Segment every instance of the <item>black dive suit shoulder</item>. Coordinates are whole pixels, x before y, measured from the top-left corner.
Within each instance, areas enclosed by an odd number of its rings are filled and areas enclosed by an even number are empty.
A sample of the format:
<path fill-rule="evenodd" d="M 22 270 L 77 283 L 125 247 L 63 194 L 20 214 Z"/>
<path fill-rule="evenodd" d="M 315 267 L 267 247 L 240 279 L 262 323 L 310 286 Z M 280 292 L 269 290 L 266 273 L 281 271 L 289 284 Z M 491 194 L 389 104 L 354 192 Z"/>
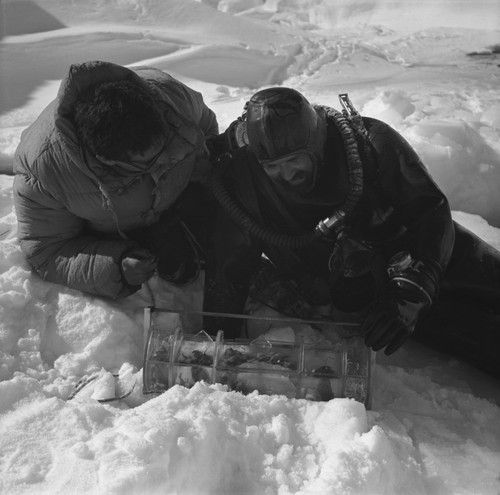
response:
<path fill-rule="evenodd" d="M 368 134 L 371 159 L 363 161 L 363 192 L 358 204 L 346 222 L 349 233 L 373 245 L 385 262 L 394 254 L 402 250 L 409 250 L 415 258 L 433 260 L 444 270 L 451 256 L 454 240 L 454 228 L 447 199 L 434 182 L 416 153 L 400 134 L 386 124 L 375 119 L 363 118 Z M 220 207 L 217 216 L 206 268 L 205 311 L 228 313 L 243 313 L 251 277 L 264 253 L 283 275 L 295 281 L 311 304 L 326 304 L 331 295 L 320 288 L 328 287 L 329 273 L 328 262 L 333 248 L 332 241 L 320 241 L 306 248 L 298 249 L 275 246 L 256 237 L 232 220 L 226 211 Z M 219 164 L 226 189 L 235 201 L 257 221 L 276 231 L 291 234 L 302 234 L 313 230 L 319 221 L 331 215 L 347 194 L 347 188 L 339 189 L 339 184 L 335 182 L 335 167 L 346 167 L 346 156 L 341 137 L 332 119 L 328 119 L 328 130 L 323 163 L 318 174 L 315 188 L 304 197 L 294 197 L 276 187 L 269 179 L 251 153 L 244 147 L 222 157 Z M 228 333 L 230 324 L 223 328 Z"/>
<path fill-rule="evenodd" d="M 376 244 L 384 244 L 385 256 L 386 261 L 395 252 L 404 249 L 410 251 L 415 259 L 436 261 L 444 272 L 452 254 L 454 242 L 454 226 L 448 201 L 433 179 L 415 151 L 401 135 L 385 123 L 375 119 L 365 118 L 364 122 L 368 132 L 369 140 L 373 150 L 373 165 L 365 167 L 365 191 L 359 209 L 366 207 L 371 215 L 367 223 L 360 223 L 361 234 L 368 235 L 372 232 Z M 376 234 L 380 230 L 386 229 L 391 224 L 394 243 L 389 238 L 390 234 Z M 353 215 L 354 228 L 359 220 Z M 401 232 L 395 232 L 399 227 Z"/>

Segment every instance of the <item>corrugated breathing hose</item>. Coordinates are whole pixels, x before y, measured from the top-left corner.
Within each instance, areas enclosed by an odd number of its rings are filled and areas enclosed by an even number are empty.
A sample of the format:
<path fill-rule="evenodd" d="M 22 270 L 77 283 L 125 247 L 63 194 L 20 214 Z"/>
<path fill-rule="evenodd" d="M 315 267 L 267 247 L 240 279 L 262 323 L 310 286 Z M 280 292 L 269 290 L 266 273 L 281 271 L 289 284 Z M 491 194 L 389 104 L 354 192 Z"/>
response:
<path fill-rule="evenodd" d="M 224 184 L 220 167 L 216 168 L 209 181 L 209 186 L 217 201 L 233 220 L 244 230 L 266 243 L 279 247 L 294 249 L 300 249 L 309 246 L 319 238 L 324 237 L 331 239 L 336 237 L 345 219 L 355 208 L 363 191 L 363 168 L 359 149 L 361 136 L 359 130 L 356 136 L 349 118 L 336 110 L 326 107 L 318 107 L 324 109 L 328 116 L 332 118 L 341 135 L 346 153 L 348 168 L 349 191 L 345 200 L 339 207 L 335 209 L 331 216 L 320 222 L 313 231 L 300 235 L 293 235 L 276 231 L 258 222 L 250 215 L 231 197 Z"/>

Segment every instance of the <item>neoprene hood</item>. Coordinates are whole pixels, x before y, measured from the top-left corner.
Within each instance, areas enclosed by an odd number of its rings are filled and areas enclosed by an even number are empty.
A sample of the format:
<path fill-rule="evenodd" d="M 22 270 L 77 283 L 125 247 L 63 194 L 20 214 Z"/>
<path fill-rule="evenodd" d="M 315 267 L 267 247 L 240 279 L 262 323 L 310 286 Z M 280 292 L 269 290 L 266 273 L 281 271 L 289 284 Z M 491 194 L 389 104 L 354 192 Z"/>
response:
<path fill-rule="evenodd" d="M 317 141 L 317 133 L 320 119 L 316 111 L 304 96 L 297 91 L 289 88 L 277 87 L 262 90 L 254 94 L 248 103 L 246 111 L 247 133 L 250 148 L 259 161 L 273 160 L 298 151 L 305 150 L 313 153 L 317 152 L 315 148 Z"/>

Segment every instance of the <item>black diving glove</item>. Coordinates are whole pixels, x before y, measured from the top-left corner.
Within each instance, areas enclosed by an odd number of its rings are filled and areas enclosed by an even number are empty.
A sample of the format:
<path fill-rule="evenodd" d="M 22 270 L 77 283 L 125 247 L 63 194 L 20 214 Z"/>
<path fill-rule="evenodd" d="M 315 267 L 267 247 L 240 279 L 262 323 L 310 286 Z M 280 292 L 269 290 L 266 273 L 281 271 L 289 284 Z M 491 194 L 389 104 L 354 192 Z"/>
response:
<path fill-rule="evenodd" d="M 413 332 L 420 317 L 430 309 L 438 292 L 441 275 L 441 269 L 437 262 L 432 261 L 422 262 L 413 260 L 408 252 L 402 252 L 391 258 L 388 269 L 389 279 L 389 285 L 386 297 L 375 306 L 362 323 L 362 331 L 365 337 L 365 344 L 376 352 L 385 347 L 385 354 L 390 355 L 400 348 Z"/>

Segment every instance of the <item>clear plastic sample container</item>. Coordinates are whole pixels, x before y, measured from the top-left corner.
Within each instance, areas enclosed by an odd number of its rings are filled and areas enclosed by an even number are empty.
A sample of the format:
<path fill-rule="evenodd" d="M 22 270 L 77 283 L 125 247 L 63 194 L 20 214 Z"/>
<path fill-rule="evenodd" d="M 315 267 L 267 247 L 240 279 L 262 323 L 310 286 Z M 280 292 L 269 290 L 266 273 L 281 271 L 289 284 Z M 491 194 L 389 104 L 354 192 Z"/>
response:
<path fill-rule="evenodd" d="M 319 401 L 326 401 L 334 398 L 349 397 L 363 403 L 370 409 L 374 362 L 374 353 L 366 346 L 359 335 L 346 336 L 344 331 L 332 339 L 332 322 L 316 321 L 310 323 L 320 337 L 315 339 L 306 339 L 301 333 L 285 332 L 287 336 L 293 335 L 293 340 L 274 339 L 280 332 L 268 332 L 254 339 L 225 340 L 222 329 L 213 337 L 202 331 L 183 327 L 180 315 L 166 325 L 156 316 L 167 313 L 172 316 L 172 311 L 156 308 L 146 308 L 144 321 L 145 343 L 143 374 L 143 393 L 161 393 L 175 385 L 181 385 L 189 388 L 198 381 L 226 384 L 229 389 L 247 394 L 256 390 L 260 393 L 283 395 L 290 398 L 301 398 Z M 304 320 L 269 318 L 274 329 L 281 327 L 288 328 L 291 321 L 304 326 Z M 322 325 L 329 325 L 328 338 L 323 338 Z"/>

